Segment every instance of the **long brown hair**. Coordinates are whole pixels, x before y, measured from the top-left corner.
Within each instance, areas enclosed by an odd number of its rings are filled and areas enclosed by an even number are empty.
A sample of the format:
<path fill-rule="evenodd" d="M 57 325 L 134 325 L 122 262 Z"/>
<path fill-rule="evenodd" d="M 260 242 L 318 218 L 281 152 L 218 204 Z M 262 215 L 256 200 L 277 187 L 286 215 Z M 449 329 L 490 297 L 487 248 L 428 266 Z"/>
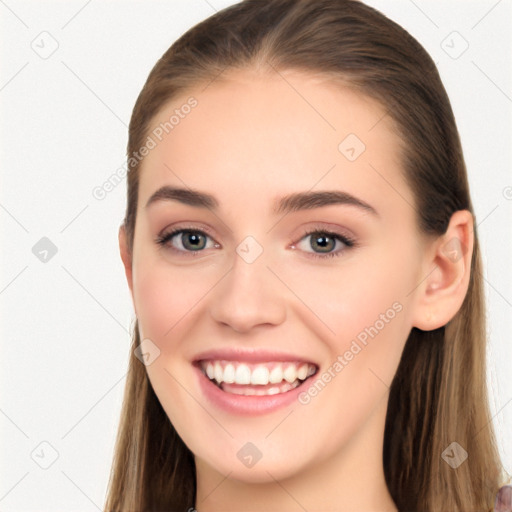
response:
<path fill-rule="evenodd" d="M 332 78 L 381 103 L 396 126 L 402 143 L 402 172 L 415 197 L 416 220 L 424 234 L 444 235 L 452 214 L 459 209 L 473 211 L 460 140 L 449 100 L 432 58 L 408 32 L 376 10 L 356 0 L 245 0 L 221 11 L 191 28 L 164 53 L 152 70 L 135 104 L 129 128 L 128 155 L 130 169 L 127 178 L 127 207 L 124 221 L 129 251 L 132 252 L 136 218 L 140 160 L 133 157 L 144 144 L 154 117 L 167 102 L 201 84 L 223 79 L 221 74 L 232 69 L 258 69 L 267 64 L 271 70 L 303 70 Z M 412 328 L 390 390 L 382 460 L 387 484 L 399 511 L 465 512 L 492 511 L 494 496 L 507 479 L 497 449 L 488 402 L 486 382 L 486 331 L 481 258 L 475 225 L 470 284 L 463 305 L 447 326 L 427 332 Z M 138 324 L 135 320 L 131 355 L 106 506 L 107 511 L 187 510 L 195 504 L 196 481 L 193 456 L 174 429 L 152 389 L 144 366 L 132 353 L 140 343 Z M 455 441 L 468 452 L 469 459 L 454 469 L 442 457 L 443 451 Z"/>

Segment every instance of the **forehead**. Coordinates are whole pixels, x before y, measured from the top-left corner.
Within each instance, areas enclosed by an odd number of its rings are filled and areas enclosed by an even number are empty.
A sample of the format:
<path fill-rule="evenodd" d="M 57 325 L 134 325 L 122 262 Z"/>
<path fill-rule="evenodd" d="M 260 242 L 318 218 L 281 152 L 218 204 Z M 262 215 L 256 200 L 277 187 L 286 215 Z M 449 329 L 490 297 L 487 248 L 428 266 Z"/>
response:
<path fill-rule="evenodd" d="M 321 77 L 294 71 L 261 74 L 249 71 L 236 71 L 210 83 L 191 90 L 163 106 L 153 120 L 149 132 L 156 145 L 143 160 L 139 194 L 142 203 L 161 185 L 169 184 L 214 192 L 222 200 L 240 201 L 240 205 L 261 204 L 262 199 L 301 190 L 342 188 L 369 198 L 392 194 L 392 188 L 412 200 L 400 173 L 400 139 L 394 130 L 393 121 L 381 104 L 353 90 Z"/>

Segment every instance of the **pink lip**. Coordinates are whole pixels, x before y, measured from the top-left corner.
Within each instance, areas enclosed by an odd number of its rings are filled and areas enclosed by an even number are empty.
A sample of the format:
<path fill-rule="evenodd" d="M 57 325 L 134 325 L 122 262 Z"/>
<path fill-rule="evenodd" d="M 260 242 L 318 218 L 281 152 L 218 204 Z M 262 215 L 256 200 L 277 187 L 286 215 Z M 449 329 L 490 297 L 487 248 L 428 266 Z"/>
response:
<path fill-rule="evenodd" d="M 318 367 L 319 365 L 310 359 L 291 354 L 287 354 L 282 352 L 272 351 L 268 351 L 260 349 L 249 350 L 233 349 L 214 349 L 197 354 L 193 359 L 195 363 L 202 360 L 222 360 L 246 362 L 253 363 L 274 362 L 290 362 L 309 363 L 314 364 Z"/>
<path fill-rule="evenodd" d="M 220 408 L 229 413 L 238 415 L 253 416 L 270 413 L 287 406 L 298 400 L 298 395 L 305 389 L 302 384 L 287 392 L 275 395 L 259 396 L 248 396 L 229 393 L 222 390 L 207 377 L 198 366 L 194 365 L 193 367 L 197 374 L 200 387 L 206 399 L 216 407 Z M 290 360 L 289 358 L 284 360 Z"/>

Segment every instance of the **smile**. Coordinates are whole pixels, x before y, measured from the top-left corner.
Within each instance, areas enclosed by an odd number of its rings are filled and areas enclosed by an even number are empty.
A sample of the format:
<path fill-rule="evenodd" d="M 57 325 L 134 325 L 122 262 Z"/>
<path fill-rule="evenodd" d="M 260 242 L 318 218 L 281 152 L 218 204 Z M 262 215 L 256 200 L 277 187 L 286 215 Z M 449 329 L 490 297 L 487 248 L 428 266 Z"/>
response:
<path fill-rule="evenodd" d="M 252 363 L 236 361 L 218 360 L 203 360 L 198 363 L 204 375 L 224 392 L 234 394 L 248 396 L 265 396 L 282 394 L 292 390 L 299 386 L 309 377 L 316 373 L 317 367 L 313 363 L 272 361 L 266 362 Z"/>

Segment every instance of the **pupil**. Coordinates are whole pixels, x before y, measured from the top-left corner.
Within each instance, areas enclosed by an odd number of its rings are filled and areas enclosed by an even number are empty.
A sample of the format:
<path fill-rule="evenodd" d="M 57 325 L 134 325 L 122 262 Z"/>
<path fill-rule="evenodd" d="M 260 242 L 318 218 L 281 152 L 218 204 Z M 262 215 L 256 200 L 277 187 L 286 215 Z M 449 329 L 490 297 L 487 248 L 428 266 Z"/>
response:
<path fill-rule="evenodd" d="M 334 240 L 331 237 L 327 236 L 319 236 L 314 239 L 316 244 L 323 250 L 320 252 L 327 252 L 331 249 L 333 249 L 332 245 Z"/>

